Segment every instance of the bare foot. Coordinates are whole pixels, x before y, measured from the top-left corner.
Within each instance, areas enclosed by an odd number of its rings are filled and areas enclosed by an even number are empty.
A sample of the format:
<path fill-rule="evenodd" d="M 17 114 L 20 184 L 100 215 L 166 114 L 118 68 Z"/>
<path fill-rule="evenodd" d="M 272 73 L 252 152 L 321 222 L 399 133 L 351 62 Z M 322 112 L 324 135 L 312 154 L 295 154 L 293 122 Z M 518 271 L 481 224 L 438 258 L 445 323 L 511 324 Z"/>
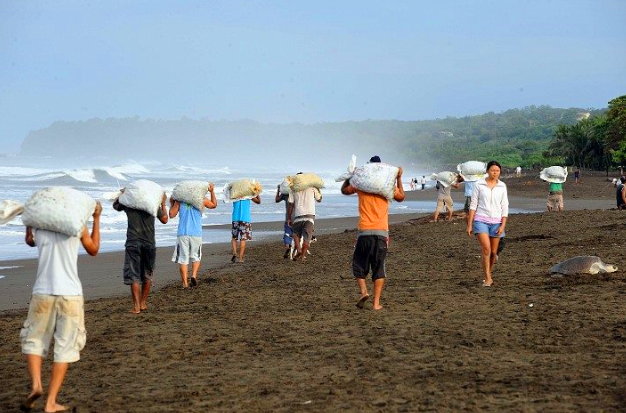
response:
<path fill-rule="evenodd" d="M 141 312 L 142 311 L 146 311 L 148 308 L 147 303 L 142 303 L 140 307 Z"/>
<path fill-rule="evenodd" d="M 36 400 L 37 400 L 41 397 L 43 393 L 41 389 L 37 389 L 39 390 L 33 390 L 26 399 L 20 406 L 20 410 L 26 412 L 28 412 L 34 408 Z"/>
<path fill-rule="evenodd" d="M 369 294 L 364 294 L 366 295 L 362 295 L 356 305 L 357 308 L 362 309 L 364 308 L 364 305 L 366 301 L 370 298 Z"/>
<path fill-rule="evenodd" d="M 379 305 L 374 305 L 373 308 L 373 310 L 382 310 L 383 308 L 383 306 Z"/>
<path fill-rule="evenodd" d="M 483 280 L 482 286 L 485 287 L 491 287 L 493 283 L 493 280 L 492 280 L 489 282 L 488 282 L 485 280 Z"/>
<path fill-rule="evenodd" d="M 132 308 L 134 309 L 130 310 L 130 313 L 135 314 L 139 314 L 141 310 L 139 309 L 141 308 Z"/>
<path fill-rule="evenodd" d="M 44 412 L 56 412 L 69 411 L 69 409 L 64 406 L 57 403 L 55 403 L 51 405 L 46 405 Z"/>

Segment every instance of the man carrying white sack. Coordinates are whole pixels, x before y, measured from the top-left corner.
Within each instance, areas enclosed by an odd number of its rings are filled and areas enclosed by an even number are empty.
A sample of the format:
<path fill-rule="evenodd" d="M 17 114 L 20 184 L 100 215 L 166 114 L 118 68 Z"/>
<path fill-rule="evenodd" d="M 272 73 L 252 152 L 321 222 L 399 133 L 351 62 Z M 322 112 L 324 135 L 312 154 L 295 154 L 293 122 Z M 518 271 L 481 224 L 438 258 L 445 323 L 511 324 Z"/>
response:
<path fill-rule="evenodd" d="M 169 212 L 169 217 L 173 218 L 180 214 L 177 236 L 177 241 L 173 261 L 179 264 L 179 269 L 181 277 L 183 288 L 193 287 L 197 285 L 197 274 L 201 265 L 202 249 L 202 212 L 198 209 L 190 204 L 170 199 L 171 205 Z M 214 185 L 210 182 L 208 189 L 211 199 L 203 198 L 203 206 L 209 209 L 213 209 L 217 207 L 217 203 L 214 191 Z M 190 259 L 192 263 L 192 273 L 191 280 L 188 282 L 188 264 Z"/>
<path fill-rule="evenodd" d="M 113 208 L 118 211 L 124 211 L 128 219 L 127 237 L 125 245 L 125 258 L 123 274 L 125 284 L 131 286 L 131 292 L 133 303 L 132 313 L 137 314 L 147 309 L 147 302 L 152 282 L 156 259 L 155 218 L 152 214 L 120 204 L 118 197 L 113 204 Z M 166 224 L 168 220 L 166 205 L 166 195 L 163 194 L 162 200 L 157 212 L 157 217 L 161 223 Z"/>
<path fill-rule="evenodd" d="M 252 239 L 251 228 L 251 201 L 257 204 L 261 203 L 260 194 L 250 199 L 246 199 L 233 202 L 231 238 L 232 257 L 231 262 L 235 262 L 237 258 L 239 263 L 244 263 L 244 255 L 247 241 Z"/>
<path fill-rule="evenodd" d="M 349 179 L 344 181 L 341 190 L 344 195 L 358 194 L 359 214 L 360 218 L 357 229 L 357 240 L 353 256 L 353 274 L 356 279 L 360 292 L 360 297 L 356 307 L 363 309 L 365 302 L 370 298 L 365 279 L 371 269 L 374 288 L 374 297 L 373 310 L 379 310 L 383 308 L 380 304 L 380 299 L 386 275 L 385 262 L 389 240 L 388 229 L 388 222 L 389 200 L 382 196 L 361 191 L 353 187 Z M 401 178 L 403 169 L 399 167 L 397 175 L 393 199 L 398 202 L 402 202 L 405 198 Z M 381 162 L 380 157 L 375 156 L 370 159 L 370 163 Z"/>
<path fill-rule="evenodd" d="M 309 188 L 296 192 L 290 192 L 288 200 L 288 210 L 287 215 L 288 219 L 287 223 L 292 227 L 294 241 L 297 251 L 293 259 L 304 261 L 314 232 L 314 223 L 316 211 L 315 202 L 322 202 L 322 195 L 318 188 L 314 187 Z M 302 175 L 301 171 L 296 175 Z"/>
<path fill-rule="evenodd" d="M 32 385 L 30 394 L 19 408 L 23 411 L 30 411 L 43 393 L 41 373 L 43 361 L 47 355 L 50 342 L 54 336 L 54 359 L 46 403 L 44 408 L 45 412 L 65 411 L 66 407 L 57 403 L 56 399 L 62 385 L 70 363 L 78 361 L 86 340 L 83 292 L 77 269 L 78 250 L 81 243 L 87 253 L 93 256 L 97 255 L 100 244 L 99 224 L 102 207 L 97 203 L 93 217 L 94 221 L 90 235 L 86 225 L 80 236 L 70 236 L 55 232 L 27 227 L 25 241 L 31 247 L 38 246 L 39 258 L 37 276 L 33 289 L 27 319 L 20 333 L 22 344 L 22 351 L 26 356 Z"/>

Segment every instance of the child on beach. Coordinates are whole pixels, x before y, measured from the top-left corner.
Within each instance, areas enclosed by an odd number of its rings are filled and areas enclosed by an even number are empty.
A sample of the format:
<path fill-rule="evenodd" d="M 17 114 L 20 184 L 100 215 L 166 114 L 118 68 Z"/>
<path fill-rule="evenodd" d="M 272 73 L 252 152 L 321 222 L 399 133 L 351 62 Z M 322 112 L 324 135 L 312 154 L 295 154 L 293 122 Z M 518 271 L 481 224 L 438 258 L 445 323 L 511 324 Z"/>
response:
<path fill-rule="evenodd" d="M 19 408 L 23 411 L 30 411 L 43 393 L 41 372 L 43 361 L 47 354 L 52 339 L 54 336 L 54 358 L 47 399 L 44 408 L 45 412 L 65 411 L 66 407 L 57 403 L 57 396 L 61 388 L 70 363 L 78 361 L 86 340 L 84 317 L 84 305 L 82 285 L 78 276 L 77 266 L 79 243 L 91 257 L 97 255 L 100 244 L 99 224 L 102 207 L 98 202 L 93 217 L 93 223 L 91 235 L 85 225 L 81 237 L 65 235 L 55 232 L 26 227 L 25 244 L 39 249 L 39 258 L 37 276 L 32 292 L 28 315 L 20 334 L 22 346 L 22 353 L 26 355 L 31 382 L 31 392 Z"/>
<path fill-rule="evenodd" d="M 483 287 L 491 287 L 493 283 L 492 276 L 493 268 L 497 260 L 498 250 L 500 238 L 505 236 L 505 229 L 508 217 L 509 205 L 506 185 L 500 180 L 501 166 L 497 161 L 490 161 L 487 165 L 487 178 L 477 181 L 471 197 L 469 217 L 467 221 L 467 233 L 470 237 L 474 234 L 481 246 L 482 252 L 482 266 L 484 274 Z"/>
<path fill-rule="evenodd" d="M 389 200 L 382 196 L 368 193 L 358 190 L 350 185 L 350 180 L 345 180 L 341 189 L 342 194 L 347 195 L 358 194 L 359 220 L 357 231 L 357 239 L 352 262 L 353 274 L 356 279 L 360 292 L 360 297 L 357 303 L 357 308 L 362 309 L 369 296 L 365 278 L 371 270 L 374 287 L 374 295 L 373 310 L 379 310 L 383 308 L 380 304 L 380 300 L 386 276 L 385 265 L 388 244 L 389 240 L 388 227 Z M 401 203 L 405 198 L 401 178 L 403 169 L 399 168 L 396 180 L 396 186 L 394 196 L 394 200 Z M 373 156 L 369 162 L 381 162 L 380 156 Z"/>
<path fill-rule="evenodd" d="M 147 302 L 152 282 L 156 259 L 155 217 L 147 212 L 124 206 L 120 203 L 118 197 L 113 204 L 113 208 L 118 211 L 124 211 L 128 219 L 127 237 L 125 245 L 125 259 L 123 272 L 124 284 L 130 285 L 133 302 L 132 313 L 137 314 L 147 309 Z M 161 223 L 166 224 L 168 220 L 166 205 L 166 196 L 164 193 L 160 205 L 157 211 L 157 217 Z"/>
<path fill-rule="evenodd" d="M 177 241 L 172 261 L 178 263 L 183 288 L 194 287 L 197 285 L 197 274 L 200 268 L 202 253 L 202 212 L 198 209 L 190 204 L 170 199 L 169 219 L 180 215 L 177 233 Z M 210 182 L 208 189 L 211 199 L 203 198 L 203 206 L 211 210 L 217 207 L 217 203 L 214 191 L 214 184 Z M 192 265 L 192 275 L 190 280 L 188 280 L 188 264 L 191 259 Z"/>

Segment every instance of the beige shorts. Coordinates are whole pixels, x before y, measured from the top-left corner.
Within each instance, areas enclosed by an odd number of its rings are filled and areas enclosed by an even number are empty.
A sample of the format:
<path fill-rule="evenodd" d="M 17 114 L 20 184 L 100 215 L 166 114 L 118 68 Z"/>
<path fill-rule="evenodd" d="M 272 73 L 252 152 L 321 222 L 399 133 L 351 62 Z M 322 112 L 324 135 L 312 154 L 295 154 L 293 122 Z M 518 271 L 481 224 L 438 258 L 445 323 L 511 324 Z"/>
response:
<path fill-rule="evenodd" d="M 84 322 L 84 301 L 83 296 L 32 295 L 28 315 L 20 334 L 23 354 L 31 354 L 46 357 L 52 339 L 54 336 L 54 362 L 70 363 L 78 361 L 80 357 L 79 352 L 84 348 L 86 341 L 86 332 Z"/>
<path fill-rule="evenodd" d="M 440 211 L 445 206 L 448 210 L 452 210 L 453 204 L 452 198 L 450 197 L 446 197 L 444 198 L 438 198 L 437 201 L 437 210 Z"/>
<path fill-rule="evenodd" d="M 556 194 L 550 194 L 548 198 L 547 205 L 547 206 L 551 208 L 555 207 L 560 208 L 564 208 L 564 206 L 563 195 L 559 193 L 554 193 Z"/>

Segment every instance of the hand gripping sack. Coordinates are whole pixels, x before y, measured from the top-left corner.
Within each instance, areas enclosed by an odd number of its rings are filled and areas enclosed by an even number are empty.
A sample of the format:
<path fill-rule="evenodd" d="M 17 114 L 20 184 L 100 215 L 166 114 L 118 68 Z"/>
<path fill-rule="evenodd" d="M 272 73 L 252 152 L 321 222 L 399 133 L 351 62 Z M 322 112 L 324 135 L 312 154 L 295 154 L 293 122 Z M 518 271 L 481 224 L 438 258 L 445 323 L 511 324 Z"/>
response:
<path fill-rule="evenodd" d="M 279 191 L 281 195 L 288 195 L 291 191 L 291 187 L 292 177 L 289 176 L 285 178 L 285 179 L 279 186 Z"/>
<path fill-rule="evenodd" d="M 457 182 L 457 178 L 458 174 L 450 171 L 444 171 L 436 174 L 432 174 L 431 176 L 431 180 L 435 180 L 441 183 L 444 187 L 448 187 L 456 182 Z"/>
<path fill-rule="evenodd" d="M 183 181 L 175 185 L 171 197 L 171 199 L 178 201 L 187 203 L 202 211 L 204 207 L 204 200 L 208 190 L 209 182 L 203 181 Z"/>
<path fill-rule="evenodd" d="M 241 179 L 230 183 L 225 185 L 224 190 L 224 202 L 233 201 L 254 198 L 262 192 L 262 185 L 255 180 L 247 179 Z"/>
<path fill-rule="evenodd" d="M 345 180 L 350 179 L 350 185 L 359 190 L 365 192 L 380 195 L 391 201 L 395 195 L 397 175 L 400 168 L 387 164 L 378 162 L 368 163 L 360 167 L 355 167 L 356 163 L 356 156 L 353 155 L 348 168 L 348 173 L 336 178 L 337 183 Z"/>
<path fill-rule="evenodd" d="M 124 191 L 119 197 L 119 202 L 124 206 L 146 212 L 156 217 L 157 213 L 162 201 L 164 190 L 159 184 L 148 180 L 138 180 L 127 184 Z"/>
<path fill-rule="evenodd" d="M 80 236 L 89 219 L 93 214 L 95 210 L 96 204 L 95 200 L 83 192 L 67 187 L 48 187 L 35 192 L 25 203 L 22 218 L 24 225 L 40 229 L 61 233 L 70 236 Z"/>
<path fill-rule="evenodd" d="M 559 166 L 552 166 L 542 170 L 540 173 L 540 177 L 542 180 L 554 183 L 564 183 L 566 180 L 568 174 L 566 168 Z"/>
<path fill-rule="evenodd" d="M 484 178 L 486 174 L 486 165 L 484 162 L 476 161 L 467 161 L 467 162 L 457 165 L 457 170 L 459 174 L 463 176 L 464 180 L 470 182 L 477 181 Z"/>
<path fill-rule="evenodd" d="M 324 181 L 317 175 L 313 173 L 301 173 L 291 177 L 291 190 L 294 192 L 299 192 L 307 189 L 311 187 L 314 187 L 321 190 L 324 186 Z"/>

